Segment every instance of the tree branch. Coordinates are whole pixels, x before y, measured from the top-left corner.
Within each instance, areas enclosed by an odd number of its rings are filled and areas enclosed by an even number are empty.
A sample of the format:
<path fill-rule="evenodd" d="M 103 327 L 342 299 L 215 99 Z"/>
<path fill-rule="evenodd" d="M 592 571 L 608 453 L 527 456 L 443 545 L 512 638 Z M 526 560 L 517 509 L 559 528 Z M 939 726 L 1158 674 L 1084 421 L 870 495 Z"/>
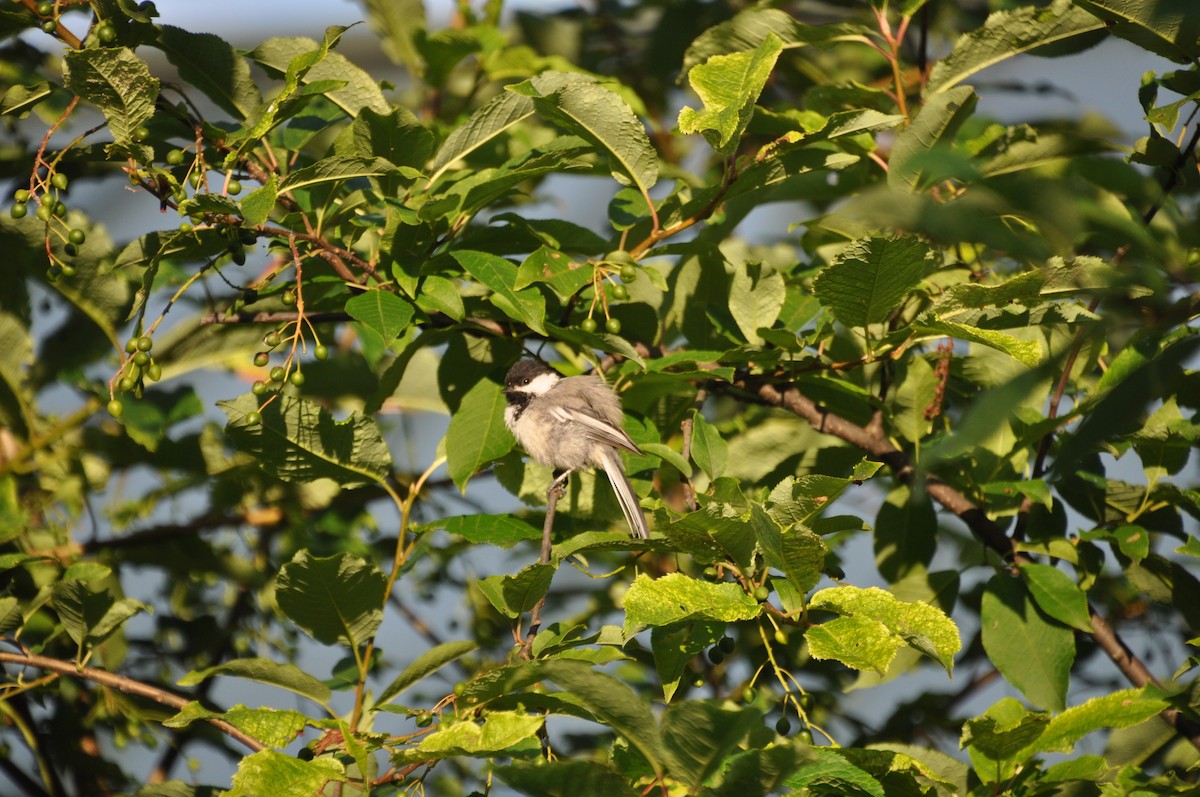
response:
<path fill-rule="evenodd" d="M 180 711 L 191 701 L 154 686 L 103 670 L 91 667 L 79 667 L 75 663 L 34 654 L 0 652 L 0 663 L 9 663 L 56 673 L 65 676 L 84 679 L 125 693 L 149 699 Z M 229 723 L 219 718 L 210 718 L 209 723 L 230 737 L 242 743 L 255 752 L 263 750 L 266 746 Z"/>
<path fill-rule="evenodd" d="M 750 376 L 740 376 L 731 384 L 765 404 L 786 409 L 808 421 L 817 431 L 837 437 L 861 449 L 871 457 L 886 464 L 900 483 L 911 484 L 916 473 L 907 455 L 892 444 L 877 427 L 863 427 L 827 411 L 805 396 L 794 386 L 778 386 Z M 952 486 L 931 475 L 924 475 L 922 480 L 925 493 L 962 520 L 979 540 L 1007 561 L 1017 563 L 1031 560 L 1029 556 L 1016 550 L 1013 540 L 1006 535 L 1001 527 L 988 517 L 984 508 L 976 504 Z M 1091 636 L 1133 686 L 1141 687 L 1158 683 L 1147 667 L 1128 647 L 1109 623 L 1092 606 L 1088 607 L 1093 630 Z M 1200 749 L 1200 726 L 1183 716 L 1175 709 L 1166 709 L 1159 715 L 1183 737 Z"/>

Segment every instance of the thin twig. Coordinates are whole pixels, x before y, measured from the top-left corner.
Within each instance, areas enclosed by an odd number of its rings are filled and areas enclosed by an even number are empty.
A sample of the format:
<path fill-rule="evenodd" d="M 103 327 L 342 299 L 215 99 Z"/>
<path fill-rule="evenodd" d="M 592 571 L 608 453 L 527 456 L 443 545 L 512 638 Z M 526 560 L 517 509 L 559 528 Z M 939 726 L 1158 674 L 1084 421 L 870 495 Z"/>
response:
<path fill-rule="evenodd" d="M 8 663 L 52 672 L 65 676 L 84 679 L 125 693 L 149 699 L 180 711 L 192 701 L 151 685 L 107 671 L 87 666 L 79 667 L 73 662 L 61 660 L 35 654 L 0 652 L 0 663 Z M 209 718 L 208 722 L 221 731 L 256 752 L 266 749 L 266 746 L 221 718 Z"/>

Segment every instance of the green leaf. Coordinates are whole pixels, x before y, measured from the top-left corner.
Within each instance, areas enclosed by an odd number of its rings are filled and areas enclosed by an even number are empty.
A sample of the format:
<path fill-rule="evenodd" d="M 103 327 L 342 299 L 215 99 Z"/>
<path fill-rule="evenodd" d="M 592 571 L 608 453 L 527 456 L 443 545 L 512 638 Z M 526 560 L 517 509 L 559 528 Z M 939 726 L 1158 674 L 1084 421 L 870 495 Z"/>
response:
<path fill-rule="evenodd" d="M 50 84 L 46 81 L 37 81 L 27 84 L 16 84 L 11 86 L 4 92 L 3 97 L 0 101 L 0 114 L 23 118 L 40 103 L 51 96 L 53 92 Z"/>
<path fill-rule="evenodd" d="M 875 524 L 874 547 L 877 567 L 881 575 L 890 583 L 894 584 L 916 569 L 923 569 L 931 563 L 937 548 L 938 523 L 936 511 L 923 492 L 915 495 L 906 485 L 893 490 L 880 507 Z"/>
<path fill-rule="evenodd" d="M 496 772 L 504 783 L 521 794 L 543 797 L 638 797 L 640 792 L 631 787 L 626 776 L 608 764 L 581 759 L 558 758 L 550 761 L 540 761 L 536 763 L 517 763 L 496 768 Z"/>
<path fill-rule="evenodd" d="M 1150 694 L 1145 688 L 1122 690 L 1092 698 L 1080 705 L 1071 707 L 1051 719 L 1045 731 L 1037 741 L 1035 752 L 1072 753 L 1075 743 L 1088 734 L 1098 730 L 1126 728 L 1149 720 L 1168 708 L 1168 702 L 1158 695 Z"/>
<path fill-rule="evenodd" d="M 670 625 L 678 622 L 700 620 L 714 620 L 728 622 L 751 619 L 761 612 L 759 604 L 736 584 L 704 582 L 676 572 L 654 579 L 640 572 L 626 592 L 623 601 L 626 614 L 624 628 L 625 638 L 630 638 L 644 628 Z"/>
<path fill-rule="evenodd" d="M 408 328 L 415 311 L 411 304 L 393 293 L 383 289 L 372 289 L 348 299 L 345 304 L 345 310 L 353 318 L 377 333 L 385 344 L 389 344 Z"/>
<path fill-rule="evenodd" d="M 416 75 L 421 75 L 423 63 L 412 41 L 418 32 L 426 28 L 427 22 L 423 0 L 364 0 L 363 5 L 367 12 L 367 20 L 372 30 L 378 34 L 383 50 L 392 61 L 408 68 Z"/>
<path fill-rule="evenodd" d="M 674 625 L 653 627 L 651 634 L 651 645 L 656 671 L 663 686 L 664 700 L 670 702 L 676 691 L 682 677 L 695 657 L 717 643 L 724 635 L 726 626 L 724 622 L 685 621 Z"/>
<path fill-rule="evenodd" d="M 545 299 L 539 291 L 533 288 L 514 290 L 517 279 L 517 267 L 506 259 L 484 252 L 465 250 L 458 250 L 450 253 L 470 275 L 493 291 L 491 301 L 511 318 L 521 322 L 541 335 L 545 335 Z"/>
<path fill-rule="evenodd" d="M 454 321 L 462 321 L 465 316 L 465 308 L 458 285 L 450 279 L 437 275 L 428 275 L 422 281 L 417 290 L 415 299 L 419 307 L 428 314 L 440 313 L 444 314 Z"/>
<path fill-rule="evenodd" d="M 308 718 L 300 712 L 270 708 L 253 708 L 237 705 L 223 712 L 212 711 L 205 708 L 196 700 L 185 705 L 177 714 L 164 720 L 162 724 L 166 727 L 180 729 L 194 722 L 222 719 L 269 747 L 284 747 L 293 742 L 308 724 Z"/>
<path fill-rule="evenodd" d="M 813 283 L 813 294 L 844 324 L 853 328 L 883 322 L 920 282 L 930 264 L 931 253 L 927 245 L 912 236 L 870 236 L 853 242 L 837 255 L 829 266 L 822 270 Z"/>
<path fill-rule="evenodd" d="M 280 37 L 266 40 L 249 54 L 255 61 L 280 73 L 286 73 L 293 68 L 293 59 L 311 56 L 316 61 L 303 70 L 299 79 L 302 84 L 328 85 L 333 87 L 321 92 L 351 117 L 356 117 L 362 108 L 368 107 L 380 114 L 387 114 L 391 110 L 379 87 L 369 74 L 338 53 L 328 51 L 332 44 L 328 33 L 323 45 L 307 37 Z"/>
<path fill-rule="evenodd" d="M 406 759 L 423 760 L 457 757 L 465 755 L 478 757 L 511 756 L 514 747 L 527 740 L 533 740 L 544 725 L 544 717 L 511 711 L 490 711 L 485 714 L 483 724 L 470 720 L 447 723 L 423 738 L 413 751 L 405 751 Z"/>
<path fill-rule="evenodd" d="M 548 120 L 572 134 L 581 137 L 606 154 L 610 162 L 614 178 L 624 185 L 634 185 L 645 197 L 657 180 L 659 167 L 658 156 L 651 144 L 642 123 L 619 95 L 591 78 L 579 74 L 556 72 L 547 72 L 509 90 L 532 98 L 537 111 Z"/>
<path fill-rule="evenodd" d="M 316 640 L 325 644 L 341 643 L 356 648 L 366 643 L 374 635 L 382 621 L 387 576 L 375 566 L 352 554 L 342 553 L 327 557 L 314 557 L 306 550 L 301 550 L 281 570 L 276 583 L 275 599 L 279 607 L 293 622 Z"/>
<path fill-rule="evenodd" d="M 413 685 L 448 664 L 477 649 L 479 645 L 473 640 L 458 640 L 437 645 L 421 654 L 400 673 L 379 696 L 375 702 L 379 705 L 386 704 Z"/>
<path fill-rule="evenodd" d="M 991 13 L 982 25 L 960 36 L 949 55 L 935 64 L 925 89 L 926 96 L 947 91 L 978 72 L 1002 61 L 1045 45 L 1062 41 L 1103 29 L 1104 24 L 1069 0 L 1056 0 L 1048 7 L 1025 6 Z"/>
<path fill-rule="evenodd" d="M 1031 595 L 1041 610 L 1051 617 L 1063 623 L 1086 633 L 1093 633 L 1086 595 L 1075 582 L 1066 573 L 1051 565 L 1028 563 L 1022 563 L 1019 567 L 1021 575 Z"/>
<path fill-rule="evenodd" d="M 636 748 L 657 775 L 661 776 L 666 769 L 667 757 L 658 727 L 647 703 L 624 683 L 615 677 L 594 670 L 590 664 L 561 660 L 549 660 L 538 663 L 536 670 L 544 680 L 552 681 L 564 690 L 599 721 L 610 728 Z"/>
<path fill-rule="evenodd" d="M 524 568 L 515 575 L 492 576 L 476 582 L 476 586 L 500 613 L 510 618 L 517 618 L 523 613 L 531 610 L 546 594 L 551 584 L 556 567 L 550 564 L 535 563 Z"/>
<path fill-rule="evenodd" d="M 714 149 L 723 154 L 729 154 L 739 145 L 741 137 L 752 117 L 755 104 L 773 70 L 782 46 L 781 39 L 769 32 L 761 43 L 752 51 L 712 57 L 688 73 L 688 81 L 704 105 L 704 111 L 697 111 L 686 105 L 679 113 L 678 124 L 681 131 L 686 134 L 703 133 Z"/>
<path fill-rule="evenodd" d="M 1034 704 L 1053 710 L 1064 709 L 1070 669 L 1075 657 L 1074 634 L 1068 627 L 1052 620 L 1042 614 L 1024 585 L 1019 580 L 999 573 L 989 581 L 981 601 L 982 643 L 989 658 L 1005 678 Z"/>
<path fill-rule="evenodd" d="M 1142 47 L 1179 63 L 1191 63 L 1200 57 L 1200 24 L 1195 13 L 1195 5 L 1188 0 L 1078 0 L 1078 4 L 1109 23 L 1106 27 L 1109 31 Z"/>
<path fill-rule="evenodd" d="M 382 158 L 398 167 L 422 168 L 430 155 L 433 141 L 433 134 L 422 125 L 412 112 L 402 107 L 397 107 L 387 114 L 381 114 L 370 108 L 363 108 L 351 124 L 343 130 L 334 143 L 334 154 L 347 157 Z"/>
<path fill-rule="evenodd" d="M 251 754 L 241 760 L 232 781 L 232 789 L 224 793 L 224 797 L 260 797 L 264 795 L 306 795 L 320 793 L 330 782 L 344 782 L 346 778 L 343 765 L 332 757 L 321 757 L 306 761 L 291 754 L 267 749 Z"/>
<path fill-rule="evenodd" d="M 770 329 L 778 318 L 786 297 L 786 286 L 782 275 L 773 269 L 757 263 L 734 267 L 729 294 L 729 311 L 747 341 L 754 346 L 764 345 L 759 329 Z"/>
<path fill-rule="evenodd" d="M 245 226 L 256 227 L 266 222 L 270 213 L 274 208 L 278 195 L 278 182 L 276 176 L 272 174 L 267 183 L 254 190 L 238 203 Z"/>
<path fill-rule="evenodd" d="M 938 150 L 949 149 L 959 128 L 972 114 L 978 98 L 969 86 L 959 86 L 931 96 L 912 122 L 897 135 L 889 161 L 888 184 L 892 187 L 914 189 L 919 188 L 926 168 L 939 156 Z"/>
<path fill-rule="evenodd" d="M 481 379 L 463 396 L 458 409 L 451 417 L 446 436 L 447 469 L 451 478 L 461 491 L 465 491 L 467 481 L 482 467 L 512 450 L 514 441 L 504 422 L 505 398 L 500 386 L 487 379 Z"/>
<path fill-rule="evenodd" d="M 278 687 L 307 698 L 325 706 L 331 698 L 331 691 L 324 683 L 291 663 L 275 661 L 259 657 L 239 659 L 233 659 L 211 667 L 190 672 L 177 682 L 182 686 L 195 686 L 214 676 L 229 676 L 242 678 Z"/>
<path fill-rule="evenodd" d="M 762 714 L 757 710 L 750 708 L 730 708 L 716 700 L 690 700 L 667 708 L 662 721 L 662 737 L 669 764 L 668 769 L 673 778 L 693 790 L 697 790 L 712 776 L 724 767 L 730 754 L 735 751 L 751 730 L 761 726 Z"/>
<path fill-rule="evenodd" d="M 715 427 L 707 422 L 699 412 L 694 412 L 692 418 L 691 458 L 705 473 L 710 480 L 715 479 L 723 474 L 728 464 L 728 447 Z"/>
<path fill-rule="evenodd" d="M 980 344 L 1003 352 L 1011 356 L 1026 367 L 1033 368 L 1041 364 L 1045 356 L 1042 344 L 1036 339 L 1023 339 L 995 330 L 989 330 L 939 319 L 927 313 L 912 327 L 921 334 L 945 336 Z"/>
<path fill-rule="evenodd" d="M 291 172 L 279 182 L 279 192 L 283 193 L 324 183 L 360 178 L 393 176 L 400 173 L 398 168 L 388 160 L 380 157 L 349 157 L 339 156 L 326 158 Z"/>
<path fill-rule="evenodd" d="M 541 540 L 542 530 L 510 515 L 484 515 L 474 514 L 447 518 L 428 524 L 434 528 L 442 528 L 452 534 L 461 536 L 468 542 L 475 544 L 485 543 L 507 549 L 522 541 L 531 540 Z"/>
<path fill-rule="evenodd" d="M 239 449 L 252 455 L 259 467 L 272 476 L 288 481 L 308 481 L 329 477 L 344 487 L 356 486 L 370 482 L 382 482 L 391 471 L 391 455 L 374 420 L 355 413 L 338 423 L 324 407 L 301 398 L 283 394 L 259 410 L 257 397 L 246 393 L 236 399 L 217 402 L 229 419 L 225 431 Z M 256 423 L 250 423 L 251 412 L 258 412 L 262 419 Z"/>
<path fill-rule="evenodd" d="M 147 64 L 126 47 L 93 49 L 69 50 L 64 57 L 65 83 L 67 88 L 84 100 L 97 106 L 105 115 L 115 146 L 128 150 L 134 149 L 133 132 L 152 117 L 159 92 L 159 80 L 152 76 Z"/>
<path fill-rule="evenodd" d="M 1028 750 L 1044 733 L 1051 717 L 1044 712 L 1029 712 L 1015 698 L 1005 697 L 995 703 L 981 716 L 967 721 L 964 725 L 960 745 L 971 749 L 973 760 L 976 752 L 993 761 L 1004 761 L 1017 760 L 1020 753 Z"/>
<path fill-rule="evenodd" d="M 453 130 L 438 151 L 431 166 L 429 181 L 431 185 L 450 167 L 504 133 L 534 113 L 534 103 L 529 97 L 507 92 L 495 96 L 479 108 L 461 125 Z"/>
<path fill-rule="evenodd" d="M 742 11 L 731 19 L 710 28 L 690 44 L 684 56 L 682 72 L 686 74 L 702 63 L 718 55 L 756 50 L 769 35 L 778 37 L 786 49 L 844 41 L 868 41 L 870 34 L 866 28 L 850 24 L 807 25 L 784 10 L 754 6 Z"/>
<path fill-rule="evenodd" d="M 82 581 L 71 578 L 54 583 L 52 594 L 52 603 L 67 634 L 82 649 L 98 644 L 111 635 L 129 618 L 150 608 L 139 601 L 129 598 L 116 599 L 106 590 L 93 591 Z"/>
<path fill-rule="evenodd" d="M 771 567 L 783 572 L 791 583 L 803 594 L 814 587 L 820 579 L 828 549 L 823 540 L 807 527 L 795 523 L 785 530 L 756 503 L 751 509 L 750 522 L 765 562 Z"/>
<path fill-rule="evenodd" d="M 855 670 L 873 670 L 881 675 L 885 673 L 904 642 L 898 635 L 891 633 L 883 623 L 868 617 L 858 616 L 843 616 L 810 627 L 805 633 L 811 656 L 819 660 L 834 659 Z"/>
<path fill-rule="evenodd" d="M 202 92 L 219 107 L 239 120 L 246 118 L 262 101 L 262 96 L 251 74 L 249 63 L 227 42 L 214 34 L 190 32 L 170 25 L 160 25 L 158 29 L 158 39 L 153 43 L 166 54 L 168 60 L 178 71 L 181 80 Z"/>
<path fill-rule="evenodd" d="M 952 672 L 955 656 L 962 647 L 956 625 L 938 608 L 926 603 L 900 601 L 887 591 L 874 587 L 866 589 L 843 586 L 822 590 L 814 594 L 809 604 L 810 609 L 825 609 L 844 616 L 839 619 L 871 620 L 886 630 L 886 635 L 874 630 L 869 630 L 881 652 L 886 649 L 883 637 L 890 636 L 940 663 L 948 673 Z M 882 670 L 872 664 L 872 669 L 882 672 L 886 670 L 886 663 Z"/>
<path fill-rule="evenodd" d="M 789 788 L 803 790 L 808 793 L 833 793 L 851 795 L 860 795 L 865 794 L 871 797 L 886 797 L 886 793 L 877 779 L 832 749 L 814 748 L 811 753 L 816 756 L 816 761 L 806 764 L 795 774 L 787 778 L 785 782 Z M 828 788 L 837 791 L 827 792 Z"/>

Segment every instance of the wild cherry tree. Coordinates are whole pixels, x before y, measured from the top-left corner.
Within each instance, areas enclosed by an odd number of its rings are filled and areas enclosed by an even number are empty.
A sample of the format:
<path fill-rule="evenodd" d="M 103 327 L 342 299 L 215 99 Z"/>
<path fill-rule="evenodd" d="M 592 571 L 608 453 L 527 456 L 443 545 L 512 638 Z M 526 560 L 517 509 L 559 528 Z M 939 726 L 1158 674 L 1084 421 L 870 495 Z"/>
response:
<path fill-rule="evenodd" d="M 993 795 L 1194 793 L 1199 735 L 1194 650 L 1200 642 L 1197 325 L 1200 19 L 1189 0 L 1064 0 L 967 4 L 877 0 L 841 3 L 598 2 L 596 10 L 522 11 L 460 1 L 450 27 L 430 28 L 418 1 L 363 0 L 371 40 L 396 66 L 387 81 L 363 69 L 342 26 L 311 37 L 267 37 L 247 51 L 132 0 L 20 0 L 0 10 L 9 211 L 0 222 L 7 277 L 0 288 L 0 772 L 8 792 L 32 795 L 659 794 Z M 504 373 L 521 356 L 540 356 L 564 374 L 600 373 L 621 396 L 637 454 L 624 459 L 652 532 L 632 540 L 605 479 L 577 473 L 549 512 L 550 469 L 526 459 L 504 426 Z M 1050 82 L 1062 57 L 1115 38 L 1157 60 L 1136 91 L 1146 124 L 1136 143 L 1094 116 L 995 120 L 980 110 L 980 94 L 1039 86 L 996 87 L 985 70 L 1009 59 L 1031 60 Z M 565 196 L 594 198 L 595 218 L 568 221 L 553 206 Z M 157 223 L 117 232 L 94 220 L 147 212 Z"/>

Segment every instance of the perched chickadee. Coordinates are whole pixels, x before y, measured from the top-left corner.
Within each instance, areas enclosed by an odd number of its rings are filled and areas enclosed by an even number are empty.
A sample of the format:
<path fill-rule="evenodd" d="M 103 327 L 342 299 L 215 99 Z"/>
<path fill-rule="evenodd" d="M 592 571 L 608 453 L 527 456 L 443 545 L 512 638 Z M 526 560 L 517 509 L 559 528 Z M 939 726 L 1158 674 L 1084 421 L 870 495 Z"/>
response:
<path fill-rule="evenodd" d="M 564 471 L 555 481 L 551 489 L 560 489 L 571 472 L 588 467 L 600 467 L 607 475 L 633 535 L 643 539 L 648 538 L 648 529 L 637 498 L 626 475 L 617 449 L 642 453 L 621 427 L 624 414 L 618 397 L 600 377 L 594 375 L 563 377 L 536 359 L 523 359 L 514 364 L 506 375 L 504 391 L 508 404 L 505 411 L 505 421 L 517 440 L 536 461 Z"/>

